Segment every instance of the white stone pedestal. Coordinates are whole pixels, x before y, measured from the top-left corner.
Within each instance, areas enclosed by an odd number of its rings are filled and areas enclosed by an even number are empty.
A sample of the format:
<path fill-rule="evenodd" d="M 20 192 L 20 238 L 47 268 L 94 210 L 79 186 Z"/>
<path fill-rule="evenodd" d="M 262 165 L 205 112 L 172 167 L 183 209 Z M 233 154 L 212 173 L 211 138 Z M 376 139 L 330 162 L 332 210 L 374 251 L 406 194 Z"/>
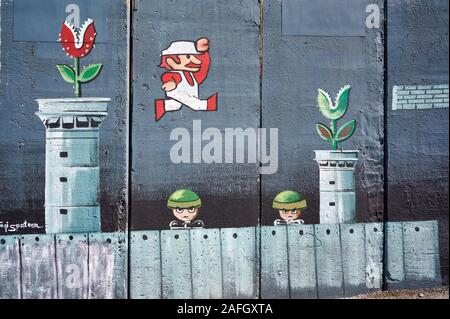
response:
<path fill-rule="evenodd" d="M 324 150 L 315 150 L 315 160 L 318 162 L 320 171 L 320 223 L 355 223 L 355 205 L 356 201 L 355 190 L 355 164 L 358 158 L 359 151 L 355 150 L 342 151 Z"/>
<path fill-rule="evenodd" d="M 45 185 L 45 220 L 47 233 L 86 232 L 97 232 L 101 231 L 99 192 L 99 181 L 100 173 L 98 156 L 99 140 L 99 127 L 106 115 L 109 98 L 63 98 L 61 99 L 37 99 L 40 111 L 36 112 L 46 127 L 46 162 Z"/>

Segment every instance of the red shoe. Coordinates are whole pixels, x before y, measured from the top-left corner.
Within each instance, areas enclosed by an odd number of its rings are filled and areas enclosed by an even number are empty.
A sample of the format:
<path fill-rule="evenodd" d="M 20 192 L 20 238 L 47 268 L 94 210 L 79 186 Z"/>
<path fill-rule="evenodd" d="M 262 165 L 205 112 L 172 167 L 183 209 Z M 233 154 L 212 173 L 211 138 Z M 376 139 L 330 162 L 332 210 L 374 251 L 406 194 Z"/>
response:
<path fill-rule="evenodd" d="M 215 95 L 210 96 L 207 100 L 207 111 L 216 111 L 217 109 L 217 105 L 218 93 L 213 94 Z"/>
<path fill-rule="evenodd" d="M 155 121 L 159 121 L 163 116 L 165 114 L 164 101 L 165 100 L 159 99 L 157 100 L 155 100 Z"/>

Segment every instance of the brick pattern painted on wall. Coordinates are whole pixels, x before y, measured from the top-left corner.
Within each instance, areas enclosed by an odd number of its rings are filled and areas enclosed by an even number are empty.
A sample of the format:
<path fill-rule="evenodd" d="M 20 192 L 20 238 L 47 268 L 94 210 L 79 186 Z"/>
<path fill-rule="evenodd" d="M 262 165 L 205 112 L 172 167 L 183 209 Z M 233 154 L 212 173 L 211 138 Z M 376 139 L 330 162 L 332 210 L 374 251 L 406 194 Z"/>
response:
<path fill-rule="evenodd" d="M 395 110 L 428 109 L 445 108 L 449 107 L 449 84 L 441 84 L 439 85 L 418 85 L 396 86 L 393 87 L 393 94 L 392 109 Z"/>

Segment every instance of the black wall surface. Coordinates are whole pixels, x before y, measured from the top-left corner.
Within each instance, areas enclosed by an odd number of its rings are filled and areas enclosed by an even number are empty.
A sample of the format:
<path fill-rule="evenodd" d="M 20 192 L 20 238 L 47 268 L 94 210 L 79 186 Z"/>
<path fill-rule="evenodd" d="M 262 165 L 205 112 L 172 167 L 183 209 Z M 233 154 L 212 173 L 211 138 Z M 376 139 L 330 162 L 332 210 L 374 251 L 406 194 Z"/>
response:
<path fill-rule="evenodd" d="M 449 210 L 448 183 L 449 161 L 449 117 L 448 108 L 438 109 L 392 110 L 392 89 L 394 85 L 417 85 L 448 84 L 449 78 L 449 35 L 448 30 L 449 16 L 449 2 L 445 0 L 415 1 L 388 0 L 388 39 L 387 44 L 388 96 L 387 121 L 388 151 L 388 198 L 387 217 L 389 221 L 432 220 L 438 220 L 439 226 L 442 274 L 445 281 L 448 282 L 448 220 Z"/>

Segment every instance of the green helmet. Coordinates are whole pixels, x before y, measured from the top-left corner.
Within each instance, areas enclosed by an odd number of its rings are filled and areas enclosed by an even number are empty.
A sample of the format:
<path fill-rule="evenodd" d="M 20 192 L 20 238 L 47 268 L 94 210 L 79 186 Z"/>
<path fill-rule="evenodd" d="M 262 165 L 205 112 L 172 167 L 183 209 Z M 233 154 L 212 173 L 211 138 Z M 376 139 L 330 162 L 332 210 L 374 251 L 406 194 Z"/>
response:
<path fill-rule="evenodd" d="M 305 198 L 297 192 L 289 190 L 286 190 L 281 192 L 274 198 L 273 202 L 272 207 L 276 209 L 284 209 L 288 210 L 297 209 L 302 209 L 307 207 L 307 203 Z"/>
<path fill-rule="evenodd" d="M 197 208 L 201 207 L 201 200 L 199 196 L 194 192 L 190 190 L 186 189 L 181 189 L 176 191 L 168 198 L 167 204 L 168 208 L 172 209 L 177 208 Z"/>

